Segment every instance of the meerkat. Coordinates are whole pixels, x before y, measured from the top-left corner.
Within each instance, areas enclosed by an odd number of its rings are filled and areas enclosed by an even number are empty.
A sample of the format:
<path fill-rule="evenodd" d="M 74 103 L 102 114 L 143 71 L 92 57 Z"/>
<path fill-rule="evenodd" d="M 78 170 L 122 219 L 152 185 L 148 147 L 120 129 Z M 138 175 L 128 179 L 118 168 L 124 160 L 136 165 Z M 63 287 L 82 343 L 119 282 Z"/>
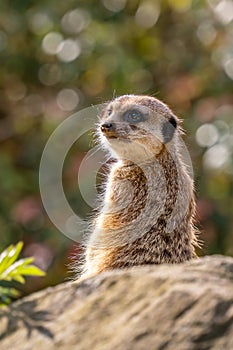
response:
<path fill-rule="evenodd" d="M 102 116 L 98 127 L 101 145 L 108 150 L 116 161 L 111 167 L 106 183 L 105 191 L 99 213 L 93 223 L 89 237 L 86 244 L 81 278 L 95 275 L 107 270 L 124 268 L 139 265 L 169 263 L 180 263 L 196 257 L 195 248 L 197 244 L 197 233 L 194 227 L 195 202 L 193 181 L 190 176 L 181 156 L 182 141 L 181 136 L 182 132 L 181 123 L 168 106 L 156 98 L 148 96 L 125 95 L 116 98 L 107 105 Z"/>

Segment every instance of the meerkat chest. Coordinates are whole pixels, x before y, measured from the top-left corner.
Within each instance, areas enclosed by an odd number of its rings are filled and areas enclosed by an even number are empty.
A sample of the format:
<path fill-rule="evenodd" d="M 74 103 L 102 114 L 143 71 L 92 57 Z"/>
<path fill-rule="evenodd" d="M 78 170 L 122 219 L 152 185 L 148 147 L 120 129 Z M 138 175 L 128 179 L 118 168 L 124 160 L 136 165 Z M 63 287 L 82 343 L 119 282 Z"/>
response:
<path fill-rule="evenodd" d="M 132 201 L 140 203 L 155 205 L 164 201 L 166 196 L 166 188 L 167 184 L 162 167 L 158 164 L 154 164 L 145 166 L 141 165 L 139 166 L 136 165 L 129 167 L 124 168 L 120 167 L 115 169 L 110 175 L 106 193 L 106 197 L 112 204 L 125 206 L 133 202 Z"/>

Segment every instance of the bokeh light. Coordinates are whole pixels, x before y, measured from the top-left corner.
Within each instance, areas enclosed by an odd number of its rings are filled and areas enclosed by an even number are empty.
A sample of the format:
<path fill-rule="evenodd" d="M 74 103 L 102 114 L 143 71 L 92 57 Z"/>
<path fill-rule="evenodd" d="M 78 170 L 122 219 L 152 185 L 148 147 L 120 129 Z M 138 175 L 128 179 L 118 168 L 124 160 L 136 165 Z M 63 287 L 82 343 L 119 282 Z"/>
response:
<path fill-rule="evenodd" d="M 65 111 L 71 111 L 75 109 L 78 105 L 79 101 L 79 96 L 77 92 L 75 90 L 71 89 L 63 89 L 58 93 L 57 98 L 57 103 L 60 108 Z"/>
<path fill-rule="evenodd" d="M 110 11 L 114 12 L 118 12 L 122 10 L 125 7 L 127 0 L 102 0 L 103 5 Z"/>
<path fill-rule="evenodd" d="M 220 144 L 216 144 L 218 145 L 215 145 L 206 151 L 203 158 L 203 163 L 206 168 L 211 170 L 212 169 L 218 169 L 224 167 L 224 165 L 226 165 L 230 155 L 228 148 L 227 149 L 226 145 Z"/>
<path fill-rule="evenodd" d="M 71 39 L 67 39 L 59 43 L 58 47 L 56 52 L 59 59 L 64 62 L 70 62 L 74 60 L 79 56 L 81 52 L 81 48 L 79 42 L 76 40 Z"/>
<path fill-rule="evenodd" d="M 199 145 L 203 147 L 208 147 L 213 145 L 217 142 L 219 137 L 217 128 L 212 124 L 205 124 L 201 126 L 200 126 L 197 131 L 196 134 L 196 140 Z"/>
<path fill-rule="evenodd" d="M 199 25 L 197 29 L 197 35 L 200 41 L 205 45 L 210 45 L 214 40 L 216 38 L 217 32 L 214 27 L 212 23 L 208 21 L 205 21 Z"/>
<path fill-rule="evenodd" d="M 90 16 L 88 12 L 83 10 L 78 9 L 74 9 L 76 10 L 69 11 L 62 17 L 61 24 L 62 27 L 65 32 L 71 34 L 76 34 L 80 32 L 85 28 L 88 26 L 90 20 Z"/>
<path fill-rule="evenodd" d="M 62 75 L 61 68 L 56 64 L 45 64 L 41 66 L 38 73 L 39 80 L 40 80 L 42 84 L 49 86 L 55 85 L 57 83 L 61 80 Z"/>
<path fill-rule="evenodd" d="M 26 94 L 27 90 L 26 86 L 25 85 L 22 81 L 17 80 L 12 84 L 7 85 L 6 90 L 6 94 L 9 100 L 14 101 L 18 101 L 24 98 Z"/>
<path fill-rule="evenodd" d="M 214 0 L 210 0 L 208 1 L 214 12 L 218 20 L 224 24 L 227 24 L 231 22 L 233 18 L 233 2 L 230 0 L 224 0 L 216 1 Z"/>
<path fill-rule="evenodd" d="M 29 29 L 34 33 L 38 35 L 40 35 L 44 34 L 53 28 L 53 24 L 54 24 L 50 16 L 45 12 L 41 12 L 31 13 L 30 10 L 27 14 Z"/>
<path fill-rule="evenodd" d="M 227 59 L 223 64 L 224 69 L 229 78 L 233 79 L 233 55 L 232 58 Z"/>
<path fill-rule="evenodd" d="M 56 32 L 51 32 L 47 34 L 46 35 L 43 39 L 42 43 L 42 47 L 45 52 L 46 53 L 50 55 L 54 55 L 62 49 L 59 49 L 59 45 L 63 42 L 63 37 L 60 33 Z"/>
<path fill-rule="evenodd" d="M 142 2 L 139 6 L 136 12 L 135 16 L 135 20 L 138 25 L 146 29 L 154 26 L 158 19 L 159 18 L 160 10 L 158 3 L 154 2 Z"/>
<path fill-rule="evenodd" d="M 44 109 L 44 101 L 42 97 L 38 94 L 29 94 L 24 100 L 26 111 L 29 115 L 33 116 L 37 116 L 43 113 Z"/>

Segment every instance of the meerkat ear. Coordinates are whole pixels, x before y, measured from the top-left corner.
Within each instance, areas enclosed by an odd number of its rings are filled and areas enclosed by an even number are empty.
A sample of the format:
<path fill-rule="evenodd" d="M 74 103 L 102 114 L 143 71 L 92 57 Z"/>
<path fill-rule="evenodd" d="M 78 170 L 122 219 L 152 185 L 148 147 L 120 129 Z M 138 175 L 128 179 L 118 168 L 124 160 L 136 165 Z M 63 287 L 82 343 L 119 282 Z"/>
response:
<path fill-rule="evenodd" d="M 175 132 L 175 131 L 177 127 L 177 120 L 175 116 L 171 115 L 168 120 L 164 122 L 162 126 L 162 130 L 163 140 L 165 144 L 171 141 Z"/>

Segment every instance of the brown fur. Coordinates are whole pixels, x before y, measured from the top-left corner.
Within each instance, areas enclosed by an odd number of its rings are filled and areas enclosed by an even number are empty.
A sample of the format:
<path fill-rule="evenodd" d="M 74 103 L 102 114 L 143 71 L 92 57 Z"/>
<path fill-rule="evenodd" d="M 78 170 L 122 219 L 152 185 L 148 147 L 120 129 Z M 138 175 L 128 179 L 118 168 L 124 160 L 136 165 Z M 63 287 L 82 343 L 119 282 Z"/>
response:
<path fill-rule="evenodd" d="M 116 122 L 116 130 L 110 133 L 118 139 L 108 140 L 108 135 L 101 136 L 103 144 L 113 151 L 118 163 L 113 166 L 109 175 L 102 209 L 94 224 L 94 229 L 88 240 L 85 255 L 85 261 L 83 272 L 84 278 L 107 270 L 145 264 L 178 263 L 189 260 L 196 257 L 195 250 L 197 243 L 196 232 L 193 226 L 193 219 L 195 211 L 195 203 L 193 191 L 193 184 L 181 159 L 179 152 L 179 135 L 181 131 L 178 119 L 167 106 L 157 99 L 147 96 L 126 95 L 116 99 L 110 103 L 106 110 L 110 109 L 110 118 L 105 111 L 101 124 L 105 121 Z M 126 110 L 139 105 L 148 108 L 149 117 L 146 122 L 132 126 L 122 122 L 122 114 Z M 161 129 L 164 124 L 172 116 L 177 122 L 177 127 L 171 140 L 166 146 L 162 141 Z M 129 193 L 131 197 L 127 204 Z"/>

